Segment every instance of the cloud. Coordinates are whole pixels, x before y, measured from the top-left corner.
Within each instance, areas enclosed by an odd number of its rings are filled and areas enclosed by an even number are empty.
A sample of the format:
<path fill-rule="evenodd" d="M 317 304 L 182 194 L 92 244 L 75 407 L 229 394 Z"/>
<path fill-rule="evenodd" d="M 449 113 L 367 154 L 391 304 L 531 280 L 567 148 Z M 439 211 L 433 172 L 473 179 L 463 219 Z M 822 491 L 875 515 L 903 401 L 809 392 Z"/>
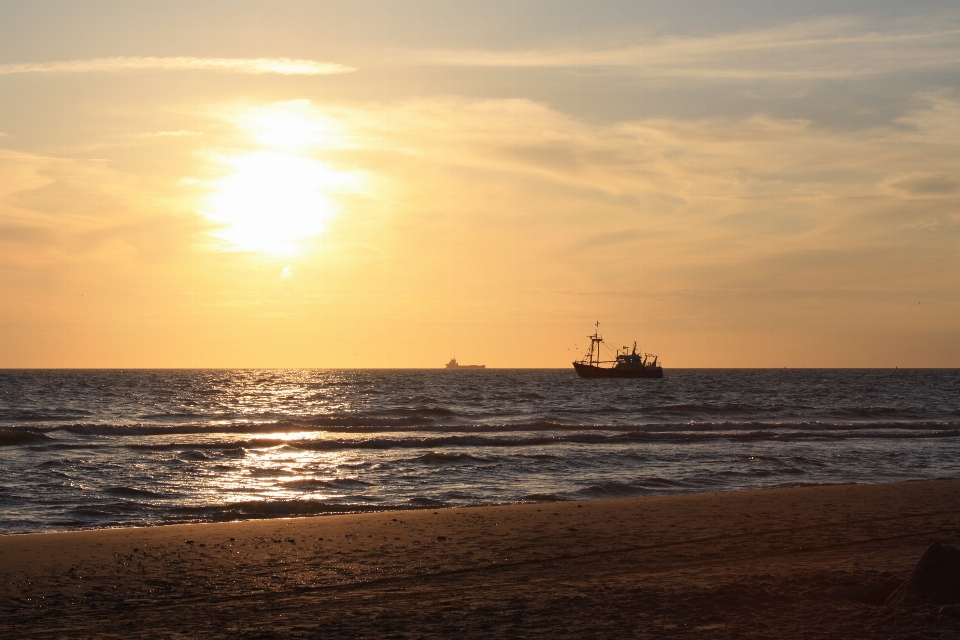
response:
<path fill-rule="evenodd" d="M 204 135 L 202 131 L 180 130 L 161 130 L 157 131 L 150 131 L 131 133 L 113 134 L 109 136 L 109 142 L 103 141 L 87 144 L 82 147 L 87 150 L 100 149 L 107 147 L 113 147 L 134 141 L 150 141 L 166 139 L 189 139 Z"/>
<path fill-rule="evenodd" d="M 948 196 L 960 192 L 960 180 L 957 176 L 944 173 L 933 173 L 907 176 L 893 180 L 889 183 L 894 188 L 915 196 Z"/>
<path fill-rule="evenodd" d="M 338 64 L 304 59 L 276 58 L 209 58 L 187 57 L 111 57 L 81 60 L 28 63 L 15 63 L 0 65 L 0 75 L 66 73 L 117 72 L 145 70 L 194 70 L 257 74 L 272 73 L 284 75 L 327 75 L 353 72 L 355 68 Z"/>
<path fill-rule="evenodd" d="M 158 131 L 133 134 L 129 134 L 128 137 L 139 138 L 152 138 L 175 137 L 183 137 L 204 135 L 201 133 L 203 132 L 183 130 L 176 130 L 172 131 Z"/>
<path fill-rule="evenodd" d="M 177 204 L 169 193 L 157 198 L 156 189 L 148 178 L 117 171 L 105 162 L 34 155 L 10 150 L 0 150 L 0 254 L 0 271 L 10 274 L 86 260 L 92 256 L 135 255 L 148 260 L 165 261 L 183 251 L 185 244 L 200 226 L 199 221 Z"/>
<path fill-rule="evenodd" d="M 630 68 L 634 74 L 650 77 L 732 79 L 789 78 L 795 79 L 840 78 L 876 75 L 911 69 L 945 69 L 960 66 L 960 30 L 950 29 L 904 32 L 879 32 L 849 19 L 807 22 L 754 31 L 680 37 L 640 37 L 643 42 L 617 46 L 585 46 L 516 50 L 435 50 L 411 54 L 409 60 L 425 64 L 488 67 Z"/>
<path fill-rule="evenodd" d="M 597 234 L 580 241 L 573 243 L 566 251 L 578 253 L 588 250 L 593 250 L 599 248 L 609 248 L 618 245 L 638 243 L 642 237 L 642 232 L 636 229 L 624 229 Z"/>
<path fill-rule="evenodd" d="M 959 104 L 942 97 L 933 97 L 906 118 L 891 125 L 840 133 L 818 129 L 809 122 L 759 116 L 742 119 L 647 119 L 608 125 L 579 121 L 546 106 L 525 100 L 417 100 L 374 111 L 344 109 L 339 116 L 354 125 L 351 161 L 376 169 L 374 179 L 392 232 L 380 234 L 397 242 L 384 248 L 385 256 L 419 247 L 405 275 L 421 267 L 423 283 L 441 271 L 450 282 L 470 283 L 482 298 L 485 285 L 535 300 L 537 291 L 638 290 L 657 296 L 674 290 L 779 290 L 788 298 L 791 291 L 837 287 L 870 291 L 880 279 L 894 288 L 944 290 L 956 284 L 950 274 L 948 246 L 960 232 L 955 170 L 960 144 Z M 478 262 L 501 264 L 501 272 L 485 266 L 483 282 L 473 282 L 470 272 Z M 785 264 L 785 256 L 805 257 L 778 271 L 769 265 Z M 861 262 L 844 263 L 840 256 L 865 256 Z M 374 237 L 378 227 L 371 223 L 365 237 Z"/>
<path fill-rule="evenodd" d="M 955 363 L 928 346 L 941 339 L 960 346 L 956 329 L 958 268 L 960 104 L 944 95 L 915 96 L 919 107 L 894 124 L 841 132 L 824 131 L 801 119 L 648 118 L 612 124 L 582 121 L 532 100 L 421 99 L 378 104 L 279 103 L 256 110 L 255 126 L 300 131 L 302 122 L 264 116 L 277 112 L 328 119 L 349 143 L 295 150 L 338 171 L 363 171 L 364 189 L 335 196 L 340 215 L 330 217 L 326 231 L 293 259 L 222 251 L 208 241 L 215 229 L 200 216 L 206 187 L 223 178 L 223 166 L 201 161 L 219 150 L 255 145 L 234 112 L 209 110 L 203 118 L 228 123 L 220 129 L 180 116 L 161 127 L 166 131 L 204 130 L 205 136 L 183 136 L 163 176 L 125 174 L 141 166 L 17 156 L 0 163 L 0 276 L 5 277 L 5 312 L 32 326 L 55 313 L 68 291 L 110 286 L 116 306 L 98 302 L 96 318 L 119 317 L 177 329 L 198 352 L 222 343 L 225 354 L 255 354 L 251 349 L 288 349 L 289 363 L 307 366 L 319 326 L 359 344 L 383 327 L 383 341 L 395 345 L 391 367 L 422 363 L 419 345 L 471 328 L 477 340 L 499 345 L 506 326 L 515 345 L 567 341 L 572 324 L 601 320 L 633 330 L 643 324 L 644 345 L 670 356 L 670 363 L 695 365 L 808 363 L 799 345 L 836 348 L 831 364 L 877 363 L 875 343 L 893 340 L 901 349 L 933 354 L 923 363 Z M 285 317 L 274 333 L 250 323 Z M 699 335 L 724 344 L 703 352 Z M 847 335 L 865 335 L 855 350 L 842 340 Z M 114 331 L 104 327 L 100 344 L 109 346 Z M 264 219 L 275 225 L 283 212 L 270 210 Z M 145 141 L 166 148 L 169 138 Z"/>

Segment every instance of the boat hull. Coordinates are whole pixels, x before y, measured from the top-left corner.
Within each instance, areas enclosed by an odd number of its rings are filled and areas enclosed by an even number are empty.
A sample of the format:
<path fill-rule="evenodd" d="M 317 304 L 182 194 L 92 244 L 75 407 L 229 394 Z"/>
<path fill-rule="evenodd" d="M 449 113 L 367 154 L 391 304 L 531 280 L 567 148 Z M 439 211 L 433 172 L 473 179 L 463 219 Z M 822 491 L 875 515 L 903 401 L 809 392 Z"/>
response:
<path fill-rule="evenodd" d="M 648 367 L 641 369 L 620 369 L 611 367 L 606 368 L 582 363 L 574 362 L 573 365 L 577 373 L 580 378 L 663 378 L 663 372 L 661 367 Z"/>

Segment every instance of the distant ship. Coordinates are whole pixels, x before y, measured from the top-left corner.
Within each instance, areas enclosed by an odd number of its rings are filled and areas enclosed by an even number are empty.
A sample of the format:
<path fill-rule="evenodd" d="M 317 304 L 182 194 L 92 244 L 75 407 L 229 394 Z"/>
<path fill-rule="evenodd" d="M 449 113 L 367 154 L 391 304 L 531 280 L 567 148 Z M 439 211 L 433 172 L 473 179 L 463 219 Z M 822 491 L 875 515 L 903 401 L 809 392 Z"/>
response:
<path fill-rule="evenodd" d="M 485 365 L 461 365 L 457 362 L 456 358 L 453 358 L 445 365 L 447 369 L 455 369 L 459 370 L 468 369 L 485 369 Z"/>
<path fill-rule="evenodd" d="M 623 348 L 623 354 L 618 349 L 615 360 L 601 360 L 600 350 L 603 339 L 599 333 L 599 322 L 597 322 L 595 334 L 587 337 L 591 340 L 590 352 L 579 361 L 572 363 L 577 373 L 580 378 L 663 378 L 662 366 L 658 365 L 658 355 L 645 354 L 641 357 L 637 352 L 637 345 L 634 341 L 632 351 L 627 353 L 627 347 Z"/>

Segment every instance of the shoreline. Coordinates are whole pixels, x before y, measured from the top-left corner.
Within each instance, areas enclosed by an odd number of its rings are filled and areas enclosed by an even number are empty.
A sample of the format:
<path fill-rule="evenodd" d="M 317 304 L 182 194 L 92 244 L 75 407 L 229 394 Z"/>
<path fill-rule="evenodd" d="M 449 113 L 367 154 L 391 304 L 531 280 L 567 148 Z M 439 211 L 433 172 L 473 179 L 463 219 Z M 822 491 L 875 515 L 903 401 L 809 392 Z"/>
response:
<path fill-rule="evenodd" d="M 37 531 L 0 533 L 0 549 L 4 539 L 9 537 L 38 536 L 57 534 L 74 534 L 94 532 L 137 530 L 150 530 L 159 528 L 216 525 L 234 525 L 257 522 L 290 521 L 384 514 L 413 514 L 427 512 L 436 514 L 451 510 L 505 508 L 523 506 L 545 508 L 557 505 L 618 501 L 625 501 L 704 496 L 719 496 L 749 492 L 762 492 L 831 487 L 892 485 L 920 482 L 960 481 L 960 478 L 917 478 L 893 482 L 883 481 L 873 483 L 863 482 L 815 483 L 796 483 L 789 486 L 754 489 L 736 489 L 728 491 L 720 491 L 619 497 L 609 498 L 562 499 L 538 501 L 523 501 L 468 505 L 389 507 L 374 507 L 364 510 L 350 510 L 322 512 L 302 515 L 286 515 L 246 518 L 230 520 L 206 520 L 175 522 L 160 522 L 152 524 L 136 524 L 95 527 L 82 527 Z M 296 498 L 289 501 L 296 502 Z"/>
<path fill-rule="evenodd" d="M 0 636 L 41 637 L 60 635 L 213 635 L 432 636 L 669 637 L 695 632 L 701 637 L 790 635 L 802 632 L 825 637 L 868 637 L 872 634 L 927 630 L 960 631 L 960 607 L 956 617 L 913 610 L 892 614 L 876 602 L 879 592 L 900 584 L 931 541 L 960 545 L 960 478 L 862 485 L 850 484 L 705 494 L 378 512 L 9 535 L 0 536 Z"/>

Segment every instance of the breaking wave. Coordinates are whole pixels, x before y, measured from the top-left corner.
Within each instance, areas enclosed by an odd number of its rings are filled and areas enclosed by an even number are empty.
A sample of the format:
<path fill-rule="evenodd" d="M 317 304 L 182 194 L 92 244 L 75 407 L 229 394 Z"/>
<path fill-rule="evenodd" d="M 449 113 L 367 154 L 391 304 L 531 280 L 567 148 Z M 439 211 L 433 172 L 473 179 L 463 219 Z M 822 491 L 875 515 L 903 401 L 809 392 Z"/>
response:
<path fill-rule="evenodd" d="M 0 429 L 0 446 L 12 446 L 34 444 L 49 442 L 51 439 L 43 433 L 24 429 Z"/>
<path fill-rule="evenodd" d="M 295 420 L 264 423 L 246 423 L 224 424 L 196 423 L 175 425 L 78 423 L 25 429 L 3 428 L 0 432 L 19 431 L 40 434 L 58 431 L 78 435 L 95 435 L 116 437 L 227 434 L 232 435 L 284 434 L 297 432 L 334 433 L 396 433 L 405 434 L 428 433 L 467 433 L 472 434 L 526 432 L 581 432 L 585 431 L 658 434 L 663 432 L 676 434 L 740 432 L 749 433 L 757 437 L 767 437 L 789 431 L 815 433 L 876 431 L 939 432 L 960 431 L 960 420 L 868 421 L 708 421 L 625 423 L 579 423 L 545 420 L 505 423 L 429 424 L 408 419 L 356 418 L 329 420 L 320 424 L 310 421 Z"/>
<path fill-rule="evenodd" d="M 449 453 L 432 451 L 416 458 L 419 461 L 432 464 L 437 464 L 463 462 L 487 462 L 490 460 L 464 453 Z"/>

